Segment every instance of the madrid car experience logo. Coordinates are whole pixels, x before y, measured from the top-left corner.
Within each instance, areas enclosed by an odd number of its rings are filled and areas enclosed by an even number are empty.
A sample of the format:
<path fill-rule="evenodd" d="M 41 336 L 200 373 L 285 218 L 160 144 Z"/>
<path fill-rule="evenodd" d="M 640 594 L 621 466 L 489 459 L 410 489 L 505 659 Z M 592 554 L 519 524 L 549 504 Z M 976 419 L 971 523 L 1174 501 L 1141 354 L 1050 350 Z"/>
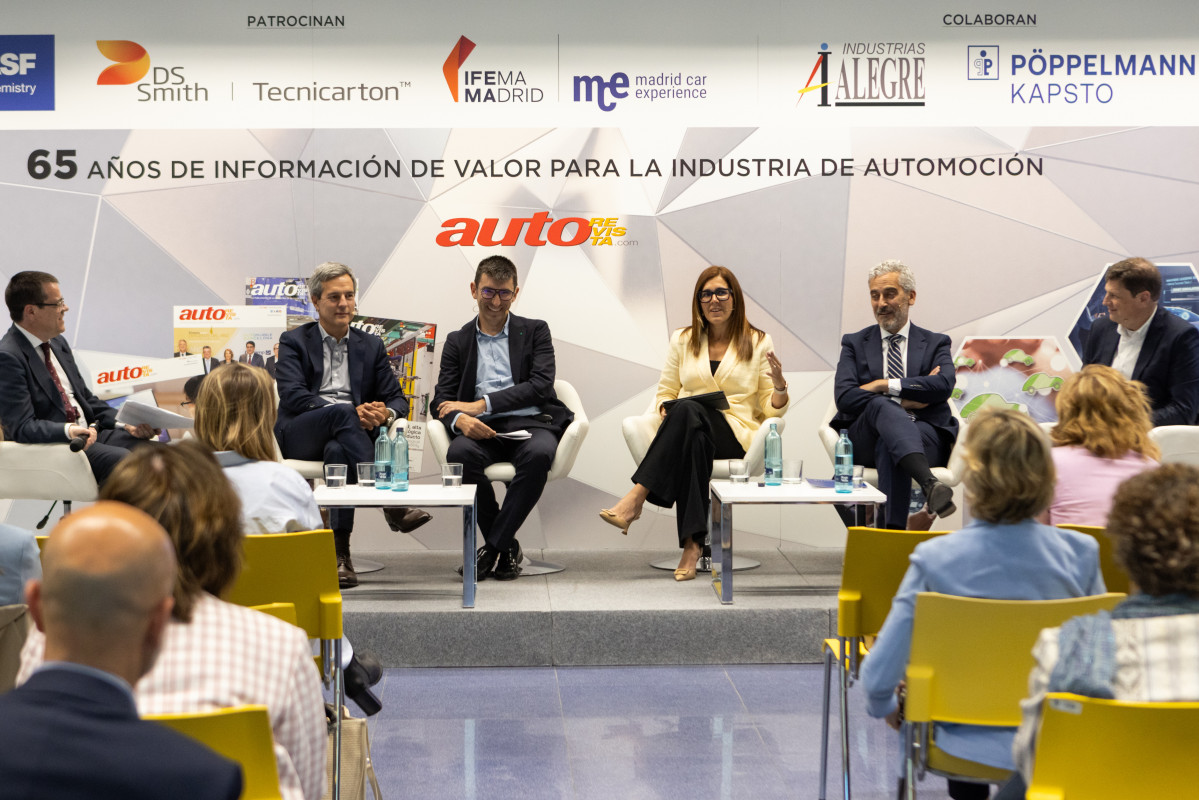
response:
<path fill-rule="evenodd" d="M 536 103 L 544 100 L 544 89 L 530 86 L 522 70 L 487 69 L 463 69 L 465 62 L 477 45 L 463 34 L 455 44 L 443 64 L 443 75 L 455 103 Z"/>
<path fill-rule="evenodd" d="M 141 45 L 130 40 L 98 40 L 96 44 L 99 51 L 105 58 L 115 63 L 103 69 L 97 77 L 96 85 L 119 86 L 136 84 L 139 102 L 200 102 L 209 100 L 208 89 L 198 83 L 187 84 L 182 66 L 152 67 L 148 51 Z M 150 82 L 139 82 L 148 75 L 152 75 Z"/>
<path fill-rule="evenodd" d="M 842 48 L 842 59 L 838 70 L 833 99 L 830 103 L 830 53 L 828 43 L 822 43 L 815 63 L 803 88 L 798 90 L 797 107 L 808 93 L 819 91 L 819 107 L 921 107 L 925 105 L 924 58 L 925 44 L 921 42 L 846 42 Z"/>
<path fill-rule="evenodd" d="M 55 55 L 53 35 L 0 35 L 0 111 L 55 110 Z"/>

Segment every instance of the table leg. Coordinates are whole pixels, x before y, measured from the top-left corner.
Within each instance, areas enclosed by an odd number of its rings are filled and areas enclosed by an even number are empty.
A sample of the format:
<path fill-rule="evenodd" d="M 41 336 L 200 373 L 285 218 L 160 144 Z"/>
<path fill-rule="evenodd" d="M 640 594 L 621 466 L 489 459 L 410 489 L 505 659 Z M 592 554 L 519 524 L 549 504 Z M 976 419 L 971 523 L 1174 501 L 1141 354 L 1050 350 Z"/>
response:
<path fill-rule="evenodd" d="M 731 604 L 733 600 L 733 566 L 732 543 L 733 529 L 731 504 L 719 503 L 713 494 L 711 502 L 716 512 L 716 529 L 710 537 L 714 567 L 718 572 L 716 579 L 712 584 L 722 604 Z"/>
<path fill-rule="evenodd" d="M 463 506 L 463 608 L 471 608 L 475 607 L 475 599 L 477 582 L 476 541 L 476 504 L 473 500 L 469 506 Z"/>

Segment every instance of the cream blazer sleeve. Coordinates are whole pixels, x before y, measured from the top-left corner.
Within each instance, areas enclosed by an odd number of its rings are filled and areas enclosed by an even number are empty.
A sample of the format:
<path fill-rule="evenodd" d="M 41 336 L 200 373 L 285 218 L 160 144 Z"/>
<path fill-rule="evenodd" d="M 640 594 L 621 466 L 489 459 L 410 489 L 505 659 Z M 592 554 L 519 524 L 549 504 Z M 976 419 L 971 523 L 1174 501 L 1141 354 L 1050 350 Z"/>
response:
<path fill-rule="evenodd" d="M 768 417 L 783 417 L 789 406 L 790 397 L 782 408 L 772 408 L 773 386 L 766 354 L 774 349 L 771 337 L 765 333 L 758 337 L 749 361 L 740 361 L 730 346 L 713 376 L 708 362 L 706 334 L 701 333 L 700 352 L 698 357 L 691 354 L 688 329 L 680 329 L 672 335 L 665 365 L 661 374 L 655 399 L 655 410 L 666 401 L 720 390 L 724 392 L 730 406 L 723 414 L 741 446 L 747 450 L 755 432 Z"/>

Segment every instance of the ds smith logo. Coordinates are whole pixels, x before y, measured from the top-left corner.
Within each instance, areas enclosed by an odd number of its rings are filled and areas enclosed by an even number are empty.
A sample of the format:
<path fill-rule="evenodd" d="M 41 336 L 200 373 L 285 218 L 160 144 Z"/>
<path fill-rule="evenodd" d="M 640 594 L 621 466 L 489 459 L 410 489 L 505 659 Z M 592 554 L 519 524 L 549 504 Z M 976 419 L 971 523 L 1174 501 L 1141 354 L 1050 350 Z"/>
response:
<path fill-rule="evenodd" d="M 54 35 L 0 35 L 0 110 L 55 110 L 54 78 Z"/>
<path fill-rule="evenodd" d="M 531 217 L 511 219 L 501 237 L 496 238 L 500 222 L 499 218 L 486 218 L 480 221 L 468 218 L 454 218 L 445 221 L 442 226 L 444 230 L 436 236 L 436 243 L 442 247 L 465 246 L 514 246 L 520 241 L 529 246 L 541 246 L 550 245 L 562 247 L 577 246 L 589 240 L 593 246 L 614 245 L 614 240 L 626 236 L 627 228 L 618 225 L 619 217 L 608 218 L 600 217 L 588 219 L 579 217 L 551 218 L 549 212 L 538 212 Z M 619 241 L 623 245 L 635 245 L 636 241 Z"/>
<path fill-rule="evenodd" d="M 142 366 L 126 367 L 119 370 L 112 370 L 99 373 L 96 381 L 98 385 L 138 379 L 147 377 L 153 375 L 153 369 L 147 365 Z"/>
<path fill-rule="evenodd" d="M 178 317 L 178 321 L 234 321 L 238 318 L 235 310 L 226 308 L 215 308 L 210 306 L 205 308 L 195 307 L 189 307 L 181 310 Z"/>
<path fill-rule="evenodd" d="M 126 40 L 97 40 L 97 47 L 103 56 L 114 63 L 101 71 L 97 79 L 97 85 L 118 86 L 136 84 L 139 102 L 205 102 L 209 100 L 208 88 L 195 82 L 188 84 L 184 76 L 184 68 L 180 66 L 161 67 L 154 66 L 151 74 L 151 59 L 145 48 L 138 43 Z M 152 75 L 150 82 L 139 82 L 148 75 Z"/>
<path fill-rule="evenodd" d="M 523 72 L 519 70 L 485 69 L 464 70 L 463 66 L 477 44 L 462 35 L 443 64 L 443 75 L 455 103 L 535 103 L 544 100 L 544 89 L 529 86 Z"/>
<path fill-rule="evenodd" d="M 817 107 L 845 106 L 901 107 L 925 105 L 925 90 L 924 77 L 925 63 L 923 42 L 848 42 L 843 45 L 841 62 L 838 70 L 833 102 L 830 103 L 830 83 L 829 68 L 831 55 L 827 42 L 822 44 L 806 84 L 799 91 L 798 105 L 808 93 L 819 91 L 820 102 Z"/>

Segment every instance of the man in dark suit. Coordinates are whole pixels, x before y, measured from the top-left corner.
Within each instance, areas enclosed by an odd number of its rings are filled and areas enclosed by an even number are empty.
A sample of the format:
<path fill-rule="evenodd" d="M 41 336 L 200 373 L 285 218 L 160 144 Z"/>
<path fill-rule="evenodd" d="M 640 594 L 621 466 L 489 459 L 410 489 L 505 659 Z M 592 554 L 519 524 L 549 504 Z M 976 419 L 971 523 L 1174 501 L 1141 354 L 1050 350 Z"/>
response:
<path fill-rule="evenodd" d="M 923 329 L 909 323 L 909 308 L 916 300 L 915 278 L 908 267 L 897 261 L 884 261 L 869 272 L 871 306 L 878 324 L 844 336 L 834 386 L 837 413 L 830 425 L 837 430 L 846 429 L 853 444 L 855 463 L 879 470 L 879 489 L 887 495 L 885 528 L 906 529 L 912 480 L 916 480 L 926 494 L 929 512 L 944 517 L 956 511 L 951 489 L 934 478 L 929 466 L 945 466 L 956 439 L 958 424 L 947 402 L 955 383 L 950 337 Z"/>
<path fill-rule="evenodd" d="M 463 464 L 463 483 L 476 484 L 478 519 L 485 543 L 477 553 L 477 576 L 509 580 L 519 577 L 520 547 L 514 536 L 540 497 L 560 439 L 574 415 L 556 397 L 553 389 L 556 370 L 552 338 L 547 323 L 510 314 L 509 308 L 519 292 L 515 265 L 503 256 L 492 256 L 481 262 L 469 289 L 479 308 L 478 317 L 446 337 L 433 407 L 453 437 L 446 459 Z M 499 508 L 490 481 L 484 476 L 485 467 L 497 462 L 512 462 L 517 473 L 507 490 L 503 506 Z M 530 434 L 526 439 L 496 438 L 500 435 L 523 430 Z"/>
<path fill-rule="evenodd" d="M 103 502 L 65 517 L 55 528 L 43 551 L 43 577 L 26 585 L 30 614 L 45 637 L 45 661 L 23 685 L 0 697 L 0 798 L 83 799 L 187 798 L 214 800 L 238 798 L 242 787 L 241 767 L 160 724 L 139 719 L 131 687 L 153 666 L 170 616 L 176 571 L 174 551 L 164 530 L 147 514 L 124 504 Z"/>
<path fill-rule="evenodd" d="M 179 339 L 177 346 L 177 350 L 172 356 L 176 358 L 193 355 L 188 350 L 188 342 L 184 339 Z"/>
<path fill-rule="evenodd" d="M 69 310 L 54 276 L 44 272 L 26 271 L 15 274 L 6 288 L 5 299 L 13 324 L 0 342 L 0 420 L 11 440 L 24 443 L 64 443 L 80 438 L 98 484 L 102 483 L 129 448 L 159 433 L 146 425 L 134 427 L 115 423 L 117 412 L 93 394 L 80 373 L 63 333 L 65 329 L 64 315 Z"/>
<path fill-rule="evenodd" d="M 220 364 L 220 361 L 216 358 L 212 357 L 212 352 L 211 347 L 205 345 L 202 349 L 202 359 L 204 374 L 208 374 Z"/>
<path fill-rule="evenodd" d="M 272 379 L 276 378 L 276 368 L 279 350 L 279 345 L 277 341 L 273 346 L 273 353 L 266 358 L 265 367 Z"/>
<path fill-rule="evenodd" d="M 1162 284 L 1160 272 L 1152 263 L 1142 258 L 1130 258 L 1110 266 L 1105 276 L 1105 294 L 1103 302 L 1108 312 L 1107 317 L 1094 322 L 1084 344 L 1083 364 L 1095 363 L 1112 366 L 1126 377 L 1144 383 L 1152 408 L 1154 425 L 1192 425 L 1199 416 L 1199 329 L 1159 306 Z"/>
<path fill-rule="evenodd" d="M 280 406 L 275 431 L 284 457 L 346 465 L 349 483 L 357 481 L 356 463 L 374 461 L 374 442 L 380 428 L 407 414 L 408 404 L 390 367 L 385 347 L 379 338 L 350 327 L 356 306 L 357 281 L 349 267 L 330 261 L 318 266 L 309 280 L 311 298 L 319 319 L 282 334 L 276 370 Z M 330 510 L 330 523 L 334 532 L 340 582 L 345 589 L 357 585 L 349 548 L 354 516 L 353 509 Z M 408 532 L 428 521 L 430 515 L 417 509 L 393 508 L 384 511 L 392 528 Z"/>
<path fill-rule="evenodd" d="M 238 356 L 238 362 L 247 364 L 257 367 L 264 367 L 263 355 L 255 353 L 255 345 L 253 341 L 247 341 L 245 347 L 245 352 Z"/>

